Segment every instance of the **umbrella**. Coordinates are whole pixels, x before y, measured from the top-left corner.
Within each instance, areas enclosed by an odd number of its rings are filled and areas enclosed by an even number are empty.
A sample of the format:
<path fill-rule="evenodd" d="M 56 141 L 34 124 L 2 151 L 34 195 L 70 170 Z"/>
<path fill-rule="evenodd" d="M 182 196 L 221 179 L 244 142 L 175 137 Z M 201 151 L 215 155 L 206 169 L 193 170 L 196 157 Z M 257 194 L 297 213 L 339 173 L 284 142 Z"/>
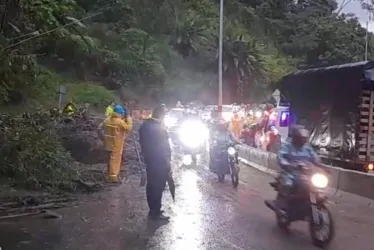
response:
<path fill-rule="evenodd" d="M 175 185 L 174 180 L 171 173 L 170 173 L 167 181 L 168 183 L 170 193 L 172 197 L 173 201 L 175 201 Z"/>

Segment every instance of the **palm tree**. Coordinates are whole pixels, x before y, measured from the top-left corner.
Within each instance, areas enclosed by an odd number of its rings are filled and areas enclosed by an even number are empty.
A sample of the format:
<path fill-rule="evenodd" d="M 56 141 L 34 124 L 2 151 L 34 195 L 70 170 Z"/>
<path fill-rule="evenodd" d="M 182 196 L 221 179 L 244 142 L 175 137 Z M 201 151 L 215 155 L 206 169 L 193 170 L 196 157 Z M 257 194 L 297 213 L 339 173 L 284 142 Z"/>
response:
<path fill-rule="evenodd" d="M 175 18 L 176 20 L 171 40 L 171 43 L 174 47 L 183 57 L 187 57 L 193 53 L 197 53 L 197 48 L 200 43 L 207 40 L 207 36 L 206 31 L 209 30 L 208 24 L 206 20 L 200 16 L 194 10 L 190 10 L 186 12 L 181 14 L 176 14 Z"/>
<path fill-rule="evenodd" d="M 253 90 L 253 86 L 258 84 L 258 82 L 268 82 L 267 65 L 264 56 L 264 47 L 259 43 L 257 39 L 241 33 L 238 36 L 234 29 L 226 29 L 224 38 L 223 39 L 223 76 L 226 83 L 225 92 L 228 92 L 230 100 L 241 101 L 244 97 L 244 93 Z M 216 36 L 216 45 L 213 47 L 218 51 L 218 39 Z M 217 52 L 215 59 L 215 65 L 218 65 L 218 54 Z"/>

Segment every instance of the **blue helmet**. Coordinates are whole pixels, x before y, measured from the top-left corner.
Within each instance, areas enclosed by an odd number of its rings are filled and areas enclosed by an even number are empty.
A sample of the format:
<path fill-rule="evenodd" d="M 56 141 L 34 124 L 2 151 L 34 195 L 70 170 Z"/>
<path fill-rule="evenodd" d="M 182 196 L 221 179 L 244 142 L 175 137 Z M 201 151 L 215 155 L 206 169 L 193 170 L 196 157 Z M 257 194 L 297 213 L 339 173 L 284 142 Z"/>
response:
<path fill-rule="evenodd" d="M 126 115 L 125 114 L 125 109 L 120 105 L 115 105 L 115 108 L 114 106 L 113 112 L 122 116 Z"/>

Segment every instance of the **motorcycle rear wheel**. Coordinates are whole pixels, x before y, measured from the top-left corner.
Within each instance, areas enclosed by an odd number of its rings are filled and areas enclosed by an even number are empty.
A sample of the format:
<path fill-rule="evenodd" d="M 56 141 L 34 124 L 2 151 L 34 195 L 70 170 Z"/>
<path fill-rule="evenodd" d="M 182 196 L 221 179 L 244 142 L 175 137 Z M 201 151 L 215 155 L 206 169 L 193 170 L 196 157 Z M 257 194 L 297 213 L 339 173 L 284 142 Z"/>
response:
<path fill-rule="evenodd" d="M 322 225 L 315 225 L 313 219 L 314 218 L 310 218 L 309 227 L 313 245 L 319 248 L 325 248 L 332 240 L 334 236 L 335 232 L 334 224 L 332 216 L 330 212 L 326 206 L 325 206 L 317 208 L 319 212 L 320 218 L 320 220 L 322 220 Z M 326 221 L 323 221 L 324 219 L 322 213 L 326 213 L 326 216 L 328 220 L 327 224 L 326 225 Z M 327 235 L 322 235 L 324 229 L 328 230 L 327 231 Z"/>

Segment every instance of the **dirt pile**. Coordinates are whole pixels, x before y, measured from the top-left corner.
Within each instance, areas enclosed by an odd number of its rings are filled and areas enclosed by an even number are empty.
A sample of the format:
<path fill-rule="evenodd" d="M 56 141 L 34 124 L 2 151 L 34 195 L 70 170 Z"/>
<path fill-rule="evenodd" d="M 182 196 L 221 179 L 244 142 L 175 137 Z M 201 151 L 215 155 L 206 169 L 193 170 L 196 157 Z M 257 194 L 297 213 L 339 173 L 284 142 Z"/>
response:
<path fill-rule="evenodd" d="M 93 117 L 86 119 L 83 117 L 75 117 L 73 118 L 67 118 L 63 121 L 60 132 L 60 135 L 62 143 L 76 161 L 85 164 L 90 164 L 88 165 L 106 163 L 107 158 L 103 143 L 99 137 L 97 129 L 99 125 L 102 121 L 102 119 Z"/>
<path fill-rule="evenodd" d="M 90 117 L 86 119 L 83 117 L 75 117 L 73 118 L 65 119 L 61 128 L 61 137 L 64 147 L 70 152 L 72 156 L 77 162 L 88 165 L 101 165 L 99 166 L 92 166 L 90 167 L 105 169 L 105 165 L 107 162 L 107 154 L 104 148 L 103 142 L 99 136 L 97 128 L 102 121 L 102 119 L 95 117 Z M 137 160 L 137 156 L 135 148 L 134 135 L 134 131 L 127 136 L 124 151 L 123 158 L 126 171 L 126 174 L 139 174 L 140 172 L 139 164 Z M 137 129 L 137 124 L 134 124 L 134 130 L 136 134 Z"/>

